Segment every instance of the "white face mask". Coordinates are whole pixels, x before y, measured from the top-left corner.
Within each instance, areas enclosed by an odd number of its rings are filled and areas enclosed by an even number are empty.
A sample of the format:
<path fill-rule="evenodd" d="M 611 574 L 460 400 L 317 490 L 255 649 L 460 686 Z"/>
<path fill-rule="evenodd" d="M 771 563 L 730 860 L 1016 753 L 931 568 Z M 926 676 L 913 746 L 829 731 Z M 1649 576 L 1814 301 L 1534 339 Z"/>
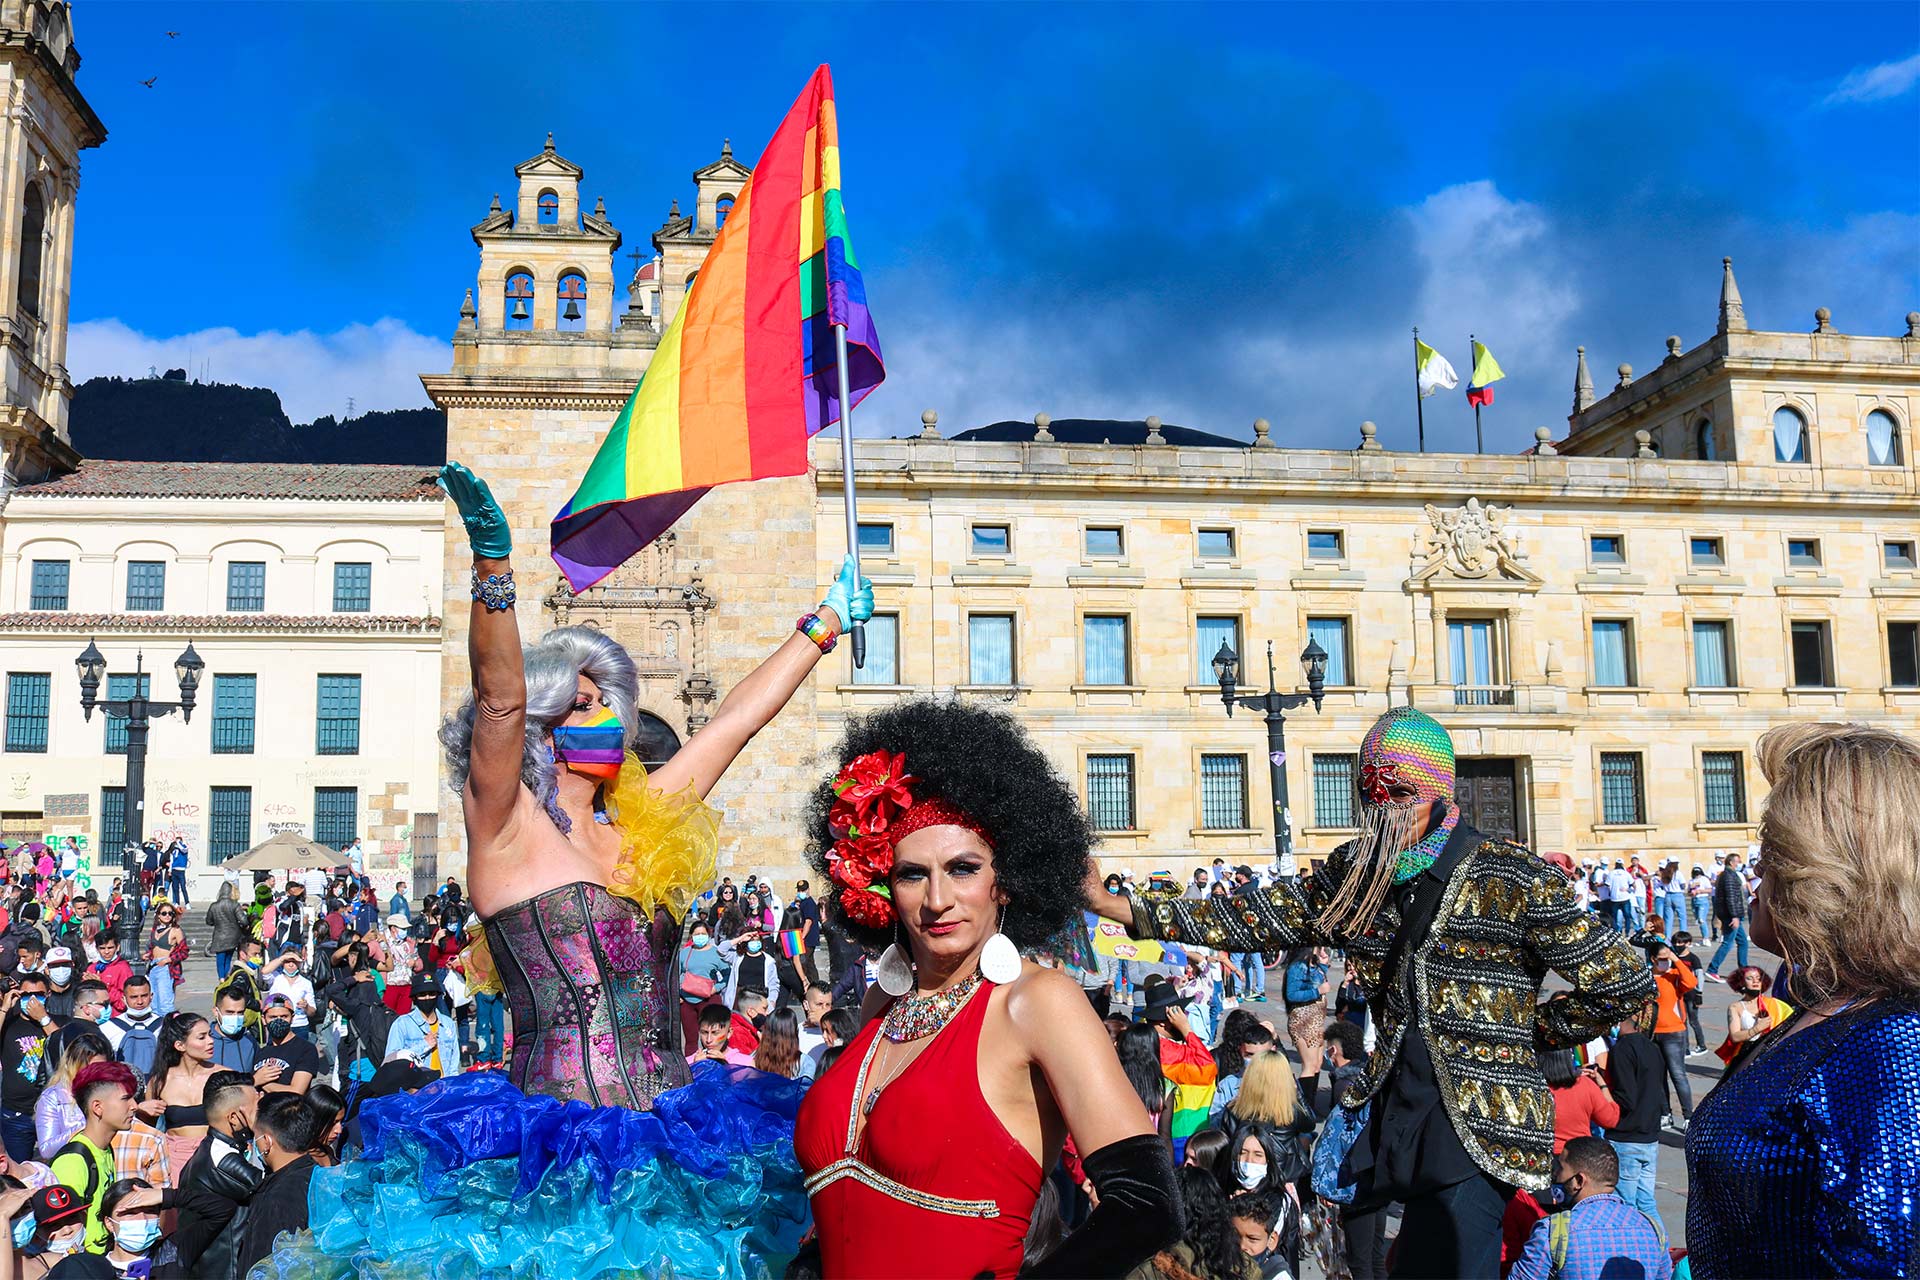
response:
<path fill-rule="evenodd" d="M 48 975 L 51 981 L 57 985 L 64 985 L 72 978 L 74 970 L 71 966 L 52 966 L 48 971 Z"/>
<path fill-rule="evenodd" d="M 1257 1187 L 1265 1180 L 1268 1166 L 1264 1161 L 1254 1162 L 1240 1159 L 1235 1165 L 1236 1176 L 1241 1188 L 1250 1190 Z"/>
<path fill-rule="evenodd" d="M 243 1013 L 237 1014 L 222 1014 L 219 1020 L 221 1031 L 230 1036 L 238 1035 L 244 1028 L 246 1019 Z"/>

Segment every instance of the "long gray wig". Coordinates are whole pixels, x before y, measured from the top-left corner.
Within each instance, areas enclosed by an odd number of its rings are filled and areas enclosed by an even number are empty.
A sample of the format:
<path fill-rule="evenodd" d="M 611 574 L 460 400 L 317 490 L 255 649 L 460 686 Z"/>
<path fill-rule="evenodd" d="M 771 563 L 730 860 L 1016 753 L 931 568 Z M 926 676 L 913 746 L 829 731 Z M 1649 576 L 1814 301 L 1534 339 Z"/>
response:
<path fill-rule="evenodd" d="M 637 720 L 637 668 L 622 646 L 594 627 L 574 626 L 553 629 L 523 653 L 527 702 L 521 780 L 564 834 L 571 825 L 557 802 L 557 765 L 552 744 L 552 729 L 571 713 L 578 688 L 578 675 L 585 674 L 598 685 L 608 706 L 620 720 L 629 746 Z M 476 697 L 470 692 L 456 712 L 443 722 L 439 734 L 455 790 L 463 790 L 470 772 Z"/>

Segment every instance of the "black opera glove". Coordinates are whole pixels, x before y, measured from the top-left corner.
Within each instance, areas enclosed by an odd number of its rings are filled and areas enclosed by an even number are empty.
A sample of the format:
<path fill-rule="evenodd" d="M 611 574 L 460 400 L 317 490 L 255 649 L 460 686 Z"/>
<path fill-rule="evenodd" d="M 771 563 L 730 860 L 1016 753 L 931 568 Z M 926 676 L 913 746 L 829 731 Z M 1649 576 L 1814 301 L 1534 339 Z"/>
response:
<path fill-rule="evenodd" d="M 1184 1211 L 1175 1180 L 1170 1145 L 1157 1132 L 1119 1140 L 1081 1158 L 1083 1167 L 1100 1201 L 1083 1225 L 1043 1259 L 1019 1273 L 1027 1280 L 1080 1280 L 1097 1277 L 1123 1278 L 1140 1264 L 1181 1238 L 1184 1228 Z"/>

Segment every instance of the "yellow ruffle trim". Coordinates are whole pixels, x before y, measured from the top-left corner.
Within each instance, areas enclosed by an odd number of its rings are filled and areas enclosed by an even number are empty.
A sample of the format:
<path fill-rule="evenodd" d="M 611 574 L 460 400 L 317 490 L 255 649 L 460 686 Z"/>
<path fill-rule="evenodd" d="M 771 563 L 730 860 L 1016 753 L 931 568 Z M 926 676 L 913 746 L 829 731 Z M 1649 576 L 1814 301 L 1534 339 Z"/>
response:
<path fill-rule="evenodd" d="M 605 797 L 606 811 L 622 838 L 622 850 L 607 886 L 612 892 L 651 908 L 664 903 L 676 920 L 684 919 L 694 898 L 717 879 L 720 814 L 696 796 L 691 786 L 670 795 L 649 786 L 645 766 L 629 751 L 614 791 Z M 476 922 L 464 952 L 468 988 L 476 993 L 503 994 L 503 987 L 490 953 L 483 926 Z"/>
<path fill-rule="evenodd" d="M 609 880 L 609 890 L 649 908 L 664 904 L 676 919 L 684 919 L 695 897 L 717 878 L 720 814 L 697 797 L 691 785 L 670 795 L 650 786 L 644 765 L 630 751 L 613 790 L 605 798 L 606 812 L 622 836 L 622 852 Z"/>

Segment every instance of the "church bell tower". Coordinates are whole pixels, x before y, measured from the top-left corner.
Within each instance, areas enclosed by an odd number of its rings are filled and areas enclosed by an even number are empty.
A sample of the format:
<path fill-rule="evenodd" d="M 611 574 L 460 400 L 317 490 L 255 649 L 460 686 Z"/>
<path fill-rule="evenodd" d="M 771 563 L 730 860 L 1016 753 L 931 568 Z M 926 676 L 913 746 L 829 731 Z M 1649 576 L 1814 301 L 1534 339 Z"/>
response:
<path fill-rule="evenodd" d="M 106 129 L 75 84 L 81 60 L 73 44 L 69 4 L 64 0 L 0 0 L 0 90 L 6 109 L 0 128 L 0 307 L 0 368 L 4 368 L 4 388 L 0 390 L 0 503 L 16 486 L 74 469 L 80 460 L 68 442 L 68 409 L 73 389 L 66 368 L 75 202 L 79 183 L 80 151 L 103 143 Z"/>

